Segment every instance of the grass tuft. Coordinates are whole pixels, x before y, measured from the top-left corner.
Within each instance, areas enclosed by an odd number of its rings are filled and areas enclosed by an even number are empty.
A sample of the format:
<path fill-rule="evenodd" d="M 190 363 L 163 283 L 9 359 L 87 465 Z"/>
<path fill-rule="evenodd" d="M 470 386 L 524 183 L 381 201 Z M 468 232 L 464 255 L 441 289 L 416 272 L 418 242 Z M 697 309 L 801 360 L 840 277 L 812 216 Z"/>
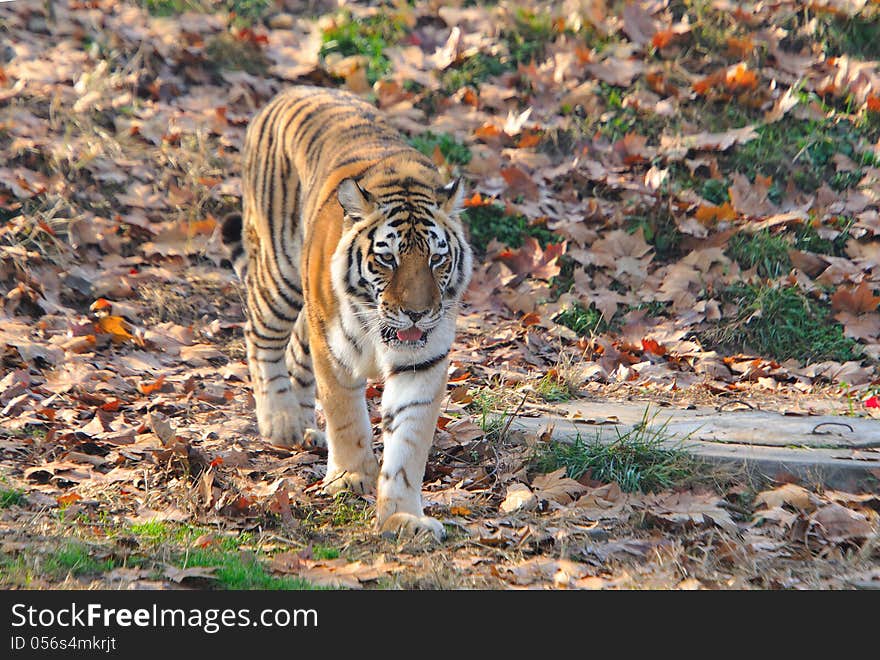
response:
<path fill-rule="evenodd" d="M 580 303 L 576 303 L 566 308 L 555 318 L 555 322 L 569 328 L 580 336 L 588 336 L 606 331 L 608 327 L 599 310 L 591 304 L 588 308 Z"/>
<path fill-rule="evenodd" d="M 649 492 L 667 489 L 687 484 L 697 478 L 701 463 L 679 447 L 665 448 L 664 444 L 670 437 L 667 431 L 668 421 L 658 426 L 653 424 L 653 416 L 649 421 L 647 408 L 641 422 L 625 434 L 617 430 L 617 439 L 609 443 L 602 442 L 598 433 L 593 440 L 585 440 L 579 436 L 571 443 L 553 441 L 538 451 L 533 464 L 538 471 L 546 473 L 565 467 L 567 476 L 578 480 L 586 474 L 591 479 L 605 483 L 617 482 L 621 489 L 628 492 Z"/>
<path fill-rule="evenodd" d="M 415 148 L 427 156 L 432 158 L 435 149 L 439 149 L 446 161 L 453 164 L 464 165 L 468 164 L 472 157 L 470 149 L 465 145 L 455 140 L 455 138 L 447 133 L 437 134 L 428 131 L 419 135 L 410 138 L 409 143 Z"/>
<path fill-rule="evenodd" d="M 23 491 L 15 489 L 8 489 L 4 488 L 0 490 L 0 508 L 8 508 L 12 506 L 23 504 L 25 500 Z"/>
<path fill-rule="evenodd" d="M 406 32 L 405 22 L 387 12 L 368 17 L 360 17 L 356 19 L 349 14 L 343 14 L 337 23 L 323 32 L 323 44 L 320 52 L 321 58 L 333 53 L 338 53 L 345 57 L 363 54 L 367 59 L 367 80 L 371 85 L 387 74 L 390 69 L 390 61 L 384 53 L 385 49 L 401 40 Z"/>
<path fill-rule="evenodd" d="M 756 268 L 760 277 L 774 279 L 788 272 L 792 266 L 788 253 L 791 248 L 791 244 L 785 237 L 773 234 L 767 229 L 757 233 L 751 234 L 740 233 L 731 238 L 727 252 L 730 257 L 738 262 L 743 269 Z"/>
<path fill-rule="evenodd" d="M 216 569 L 213 576 L 218 586 L 230 590 L 312 590 L 317 588 L 302 578 L 273 575 L 267 572 L 265 566 L 256 557 L 238 552 L 222 552 L 206 550 L 194 550 L 186 557 L 186 567 L 212 567 Z"/>
<path fill-rule="evenodd" d="M 526 217 L 521 215 L 511 215 L 506 213 L 504 207 L 498 204 L 465 208 L 461 215 L 470 230 L 470 238 L 472 246 L 479 252 L 484 253 L 489 243 L 493 238 L 510 247 L 517 248 L 521 246 L 526 236 L 531 236 L 537 239 L 543 248 L 550 243 L 560 242 L 561 237 L 549 230 L 543 225 L 530 225 Z"/>
<path fill-rule="evenodd" d="M 719 292 L 719 298 L 734 310 L 727 320 L 701 333 L 700 340 L 708 347 L 716 347 L 724 350 L 747 351 L 778 360 L 796 359 L 801 363 L 827 360 L 844 361 L 855 359 L 861 355 L 861 350 L 857 343 L 844 335 L 842 326 L 834 321 L 828 308 L 806 296 L 797 287 L 747 284 L 738 283 Z"/>

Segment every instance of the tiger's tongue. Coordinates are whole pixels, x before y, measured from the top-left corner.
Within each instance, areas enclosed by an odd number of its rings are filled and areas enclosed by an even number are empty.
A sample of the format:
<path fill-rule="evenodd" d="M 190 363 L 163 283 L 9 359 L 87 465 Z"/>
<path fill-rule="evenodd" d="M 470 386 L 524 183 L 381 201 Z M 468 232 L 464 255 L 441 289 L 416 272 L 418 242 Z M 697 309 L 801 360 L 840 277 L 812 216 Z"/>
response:
<path fill-rule="evenodd" d="M 415 326 L 412 326 L 411 328 L 403 330 L 397 330 L 396 335 L 399 340 L 408 342 L 420 340 L 423 335 L 423 331 Z"/>

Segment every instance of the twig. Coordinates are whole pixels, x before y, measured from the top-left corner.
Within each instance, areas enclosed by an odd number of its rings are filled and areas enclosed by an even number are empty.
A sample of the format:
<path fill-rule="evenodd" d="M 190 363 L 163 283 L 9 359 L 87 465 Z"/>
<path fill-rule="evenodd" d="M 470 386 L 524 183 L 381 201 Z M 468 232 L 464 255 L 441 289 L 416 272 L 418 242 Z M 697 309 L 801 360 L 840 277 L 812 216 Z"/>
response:
<path fill-rule="evenodd" d="M 740 404 L 747 407 L 748 409 L 755 410 L 759 408 L 751 404 L 746 401 L 739 399 L 735 399 L 723 403 L 715 407 L 717 412 L 722 412 L 725 408 L 735 404 Z"/>
<path fill-rule="evenodd" d="M 817 424 L 812 430 L 810 434 L 819 435 L 827 435 L 831 431 L 820 433 L 816 430 L 823 426 L 839 426 L 846 427 L 851 433 L 855 431 L 852 426 L 846 423 L 840 422 L 825 422 Z"/>

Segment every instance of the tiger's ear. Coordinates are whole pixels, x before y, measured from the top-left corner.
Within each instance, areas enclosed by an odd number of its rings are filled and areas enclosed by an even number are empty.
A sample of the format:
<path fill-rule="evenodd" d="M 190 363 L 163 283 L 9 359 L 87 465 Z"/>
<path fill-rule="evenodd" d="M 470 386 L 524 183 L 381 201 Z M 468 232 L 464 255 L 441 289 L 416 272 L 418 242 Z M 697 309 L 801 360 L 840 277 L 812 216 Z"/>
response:
<path fill-rule="evenodd" d="M 443 211 L 448 215 L 458 212 L 462 207 L 464 196 L 464 185 L 462 184 L 461 177 L 458 177 L 451 182 L 437 191 L 438 200 Z"/>
<path fill-rule="evenodd" d="M 346 178 L 339 185 L 337 193 L 338 200 L 345 213 L 351 220 L 356 221 L 361 219 L 369 215 L 374 210 L 372 196 L 366 191 L 362 189 L 354 179 Z"/>

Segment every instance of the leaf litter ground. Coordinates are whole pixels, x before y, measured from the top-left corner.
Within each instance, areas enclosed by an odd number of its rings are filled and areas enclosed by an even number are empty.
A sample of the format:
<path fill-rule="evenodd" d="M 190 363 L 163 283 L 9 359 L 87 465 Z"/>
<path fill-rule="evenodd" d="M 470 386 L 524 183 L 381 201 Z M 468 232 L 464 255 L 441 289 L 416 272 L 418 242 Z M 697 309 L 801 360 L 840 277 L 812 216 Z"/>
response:
<path fill-rule="evenodd" d="M 0 293 L 0 581 L 5 587 L 220 588 L 876 588 L 880 582 L 877 490 L 846 494 L 774 474 L 770 483 L 661 455 L 668 481 L 653 485 L 603 470 L 624 454 L 573 458 L 540 438 L 510 432 L 509 415 L 550 413 L 554 403 L 582 396 L 680 406 L 741 401 L 762 409 L 877 416 L 877 403 L 880 128 L 876 48 L 877 8 L 856 2 L 738 6 L 722 2 L 593 3 L 587 12 L 574 3 L 430 8 L 423 3 L 382 10 L 350 3 L 344 12 L 293 3 L 95 1 L 60 3 L 15 2 L 0 7 L 0 26 L 12 37 L 0 56 Z M 464 175 L 470 190 L 464 215 L 479 257 L 452 358 L 449 393 L 424 481 L 427 509 L 447 525 L 447 543 L 381 539 L 371 527 L 371 499 L 325 497 L 318 492 L 326 455 L 269 448 L 256 435 L 243 348 L 241 290 L 218 248 L 217 222 L 240 205 L 239 152 L 248 119 L 271 95 L 294 81 L 345 87 L 370 99 L 450 176 Z M 366 392 L 374 417 L 382 385 Z"/>

